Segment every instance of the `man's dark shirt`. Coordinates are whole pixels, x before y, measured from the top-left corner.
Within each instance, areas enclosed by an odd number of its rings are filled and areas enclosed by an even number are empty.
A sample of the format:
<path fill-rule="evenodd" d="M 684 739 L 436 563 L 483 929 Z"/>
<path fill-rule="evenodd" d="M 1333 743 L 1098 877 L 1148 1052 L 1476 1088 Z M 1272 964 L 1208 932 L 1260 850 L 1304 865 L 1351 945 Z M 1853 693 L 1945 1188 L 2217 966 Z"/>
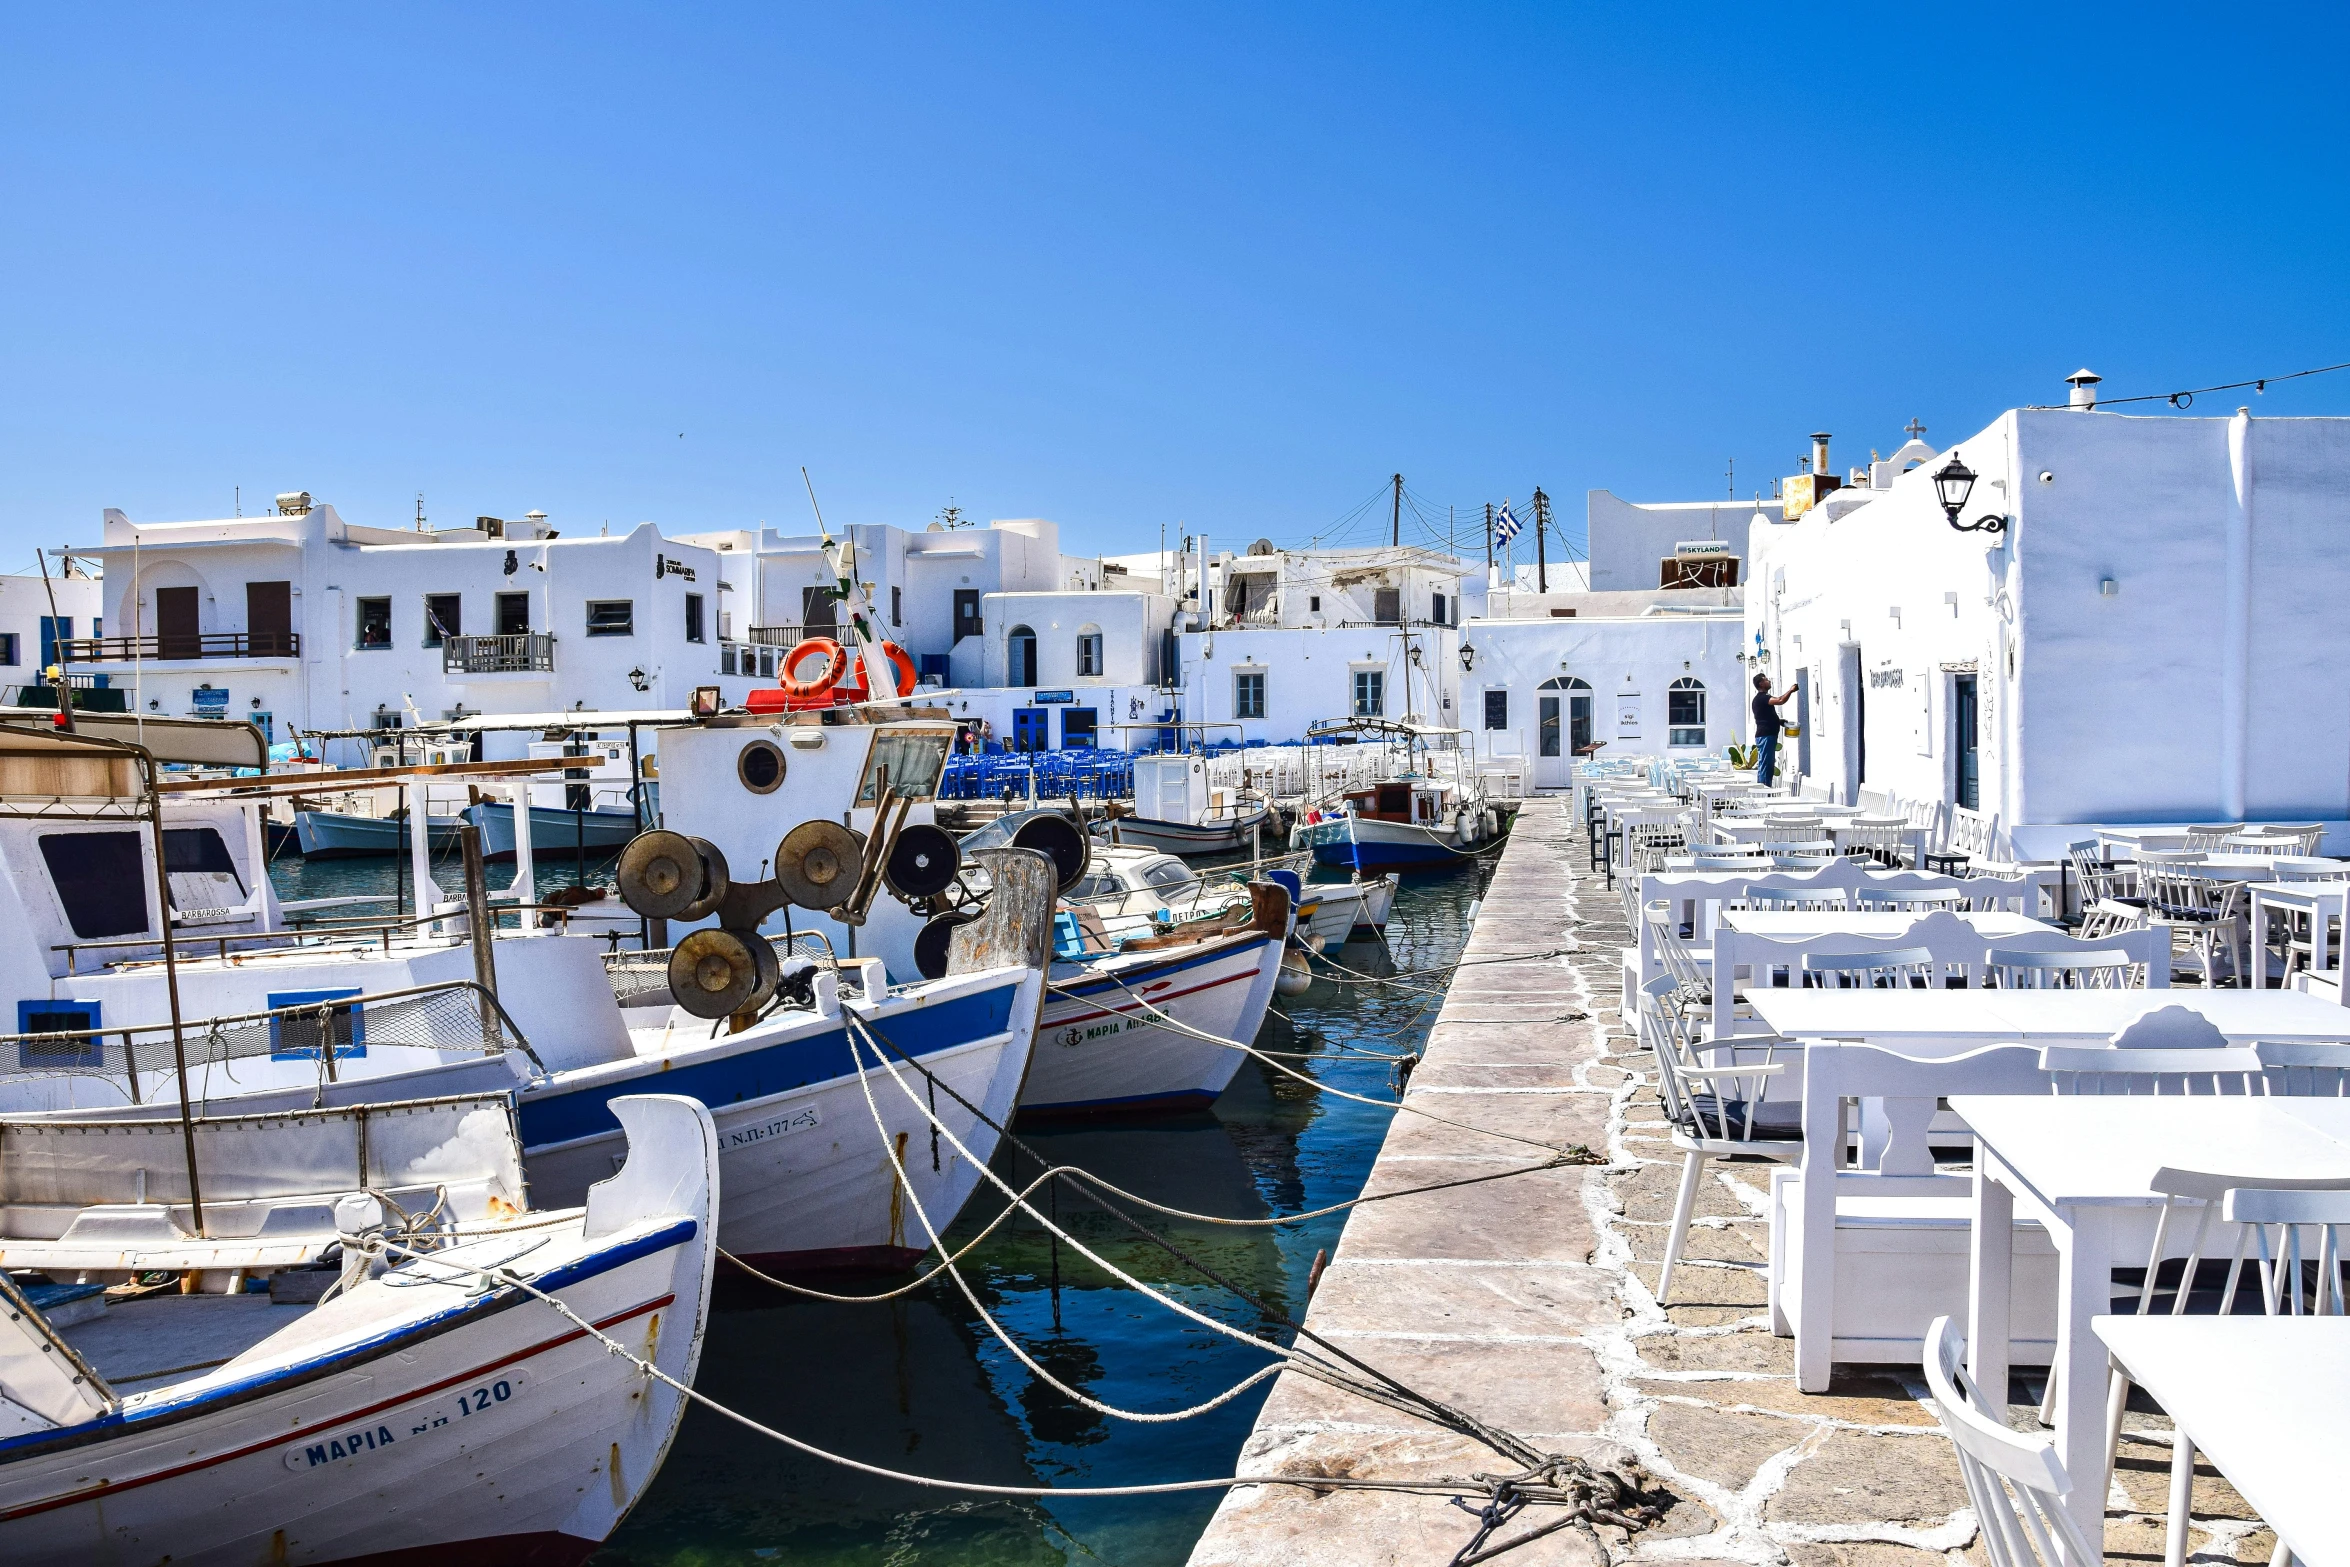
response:
<path fill-rule="evenodd" d="M 1753 701 L 1754 731 L 1757 739 L 1777 735 L 1782 728 L 1779 710 L 1768 693 L 1757 691 Z"/>

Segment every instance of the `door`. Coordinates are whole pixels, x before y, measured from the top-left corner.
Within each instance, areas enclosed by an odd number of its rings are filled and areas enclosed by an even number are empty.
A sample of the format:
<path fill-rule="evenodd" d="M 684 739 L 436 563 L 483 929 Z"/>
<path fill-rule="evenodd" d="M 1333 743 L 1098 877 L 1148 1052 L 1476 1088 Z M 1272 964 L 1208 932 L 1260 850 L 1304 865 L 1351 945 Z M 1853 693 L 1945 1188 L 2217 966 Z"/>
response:
<path fill-rule="evenodd" d="M 982 624 L 980 591 L 976 589 L 955 589 L 953 593 L 953 633 L 955 641 L 980 633 Z"/>
<path fill-rule="evenodd" d="M 198 657 L 200 649 L 198 589 L 191 587 L 158 589 L 154 595 L 159 659 L 181 659 Z"/>
<path fill-rule="evenodd" d="M 1809 702 L 1809 669 L 1795 671 L 1796 696 L 1790 707 L 1795 716 L 1795 722 L 1800 732 L 1796 737 L 1793 770 L 1798 777 L 1808 775 L 1811 770 L 1811 718 Z M 1780 773 L 1787 771 L 1784 755 L 1786 742 L 1782 736 Z"/>
<path fill-rule="evenodd" d="M 247 582 L 246 587 L 246 618 L 249 654 L 254 656 L 291 654 L 293 639 L 289 581 Z"/>
<path fill-rule="evenodd" d="M 41 616 L 39 621 L 40 635 L 40 661 L 37 667 L 43 680 L 47 679 L 46 672 L 57 660 L 57 647 L 60 640 L 71 640 L 74 634 L 72 617 Z"/>
<path fill-rule="evenodd" d="M 1837 679 L 1841 750 L 1840 801 L 1846 804 L 1857 804 L 1858 792 L 1865 779 L 1865 685 L 1860 644 L 1840 645 Z"/>
<path fill-rule="evenodd" d="M 1049 731 L 1050 709 L 1023 708 L 1014 710 L 1013 723 L 1012 750 L 1022 752 L 1049 750 Z"/>
<path fill-rule="evenodd" d="M 838 602 L 832 588 L 811 586 L 802 588 L 803 611 L 802 620 L 805 634 L 811 636 L 825 633 L 837 628 L 836 606 Z"/>
<path fill-rule="evenodd" d="M 501 636 L 518 636 L 528 634 L 530 627 L 529 596 L 527 592 L 498 593 L 496 600 L 497 634 Z"/>
<path fill-rule="evenodd" d="M 1952 708 L 1954 731 L 1954 789 L 1956 804 L 1970 810 L 1979 810 L 1978 704 L 1977 677 L 1973 674 L 1961 674 L 1954 677 Z"/>

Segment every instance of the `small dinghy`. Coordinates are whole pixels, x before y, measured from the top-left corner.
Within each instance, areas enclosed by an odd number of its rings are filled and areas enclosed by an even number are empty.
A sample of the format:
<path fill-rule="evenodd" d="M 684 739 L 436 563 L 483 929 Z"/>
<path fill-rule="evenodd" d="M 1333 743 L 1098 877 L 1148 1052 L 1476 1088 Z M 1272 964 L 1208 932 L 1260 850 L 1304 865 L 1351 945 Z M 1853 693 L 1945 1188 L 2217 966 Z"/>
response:
<path fill-rule="evenodd" d="M 511 1107 L 494 1095 L 271 1115 L 0 1124 L 0 1558 L 15 1567 L 136 1561 L 184 1564 L 382 1560 L 578 1562 L 608 1536 L 657 1472 L 679 1425 L 684 1396 L 591 1336 L 583 1322 L 682 1383 L 692 1379 L 703 1338 L 716 1243 L 717 1137 L 706 1109 L 662 1094 L 615 1100 L 627 1153 L 575 1210 L 527 1211 Z"/>

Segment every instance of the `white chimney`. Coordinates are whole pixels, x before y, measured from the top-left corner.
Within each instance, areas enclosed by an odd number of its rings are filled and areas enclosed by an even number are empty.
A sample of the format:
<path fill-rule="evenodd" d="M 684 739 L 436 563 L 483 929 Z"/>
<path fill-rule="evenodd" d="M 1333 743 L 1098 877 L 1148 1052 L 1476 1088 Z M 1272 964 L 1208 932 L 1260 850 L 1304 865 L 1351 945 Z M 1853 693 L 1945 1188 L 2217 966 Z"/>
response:
<path fill-rule="evenodd" d="M 1812 472 L 1825 476 L 1831 472 L 1829 464 L 1829 448 L 1830 434 L 1825 432 L 1816 432 L 1810 437 L 1814 443 L 1812 465 Z"/>
<path fill-rule="evenodd" d="M 2097 399 L 2095 388 L 2101 383 L 2102 377 L 2083 367 L 2065 379 L 2070 389 L 2069 406 L 2090 411 L 2095 408 Z"/>

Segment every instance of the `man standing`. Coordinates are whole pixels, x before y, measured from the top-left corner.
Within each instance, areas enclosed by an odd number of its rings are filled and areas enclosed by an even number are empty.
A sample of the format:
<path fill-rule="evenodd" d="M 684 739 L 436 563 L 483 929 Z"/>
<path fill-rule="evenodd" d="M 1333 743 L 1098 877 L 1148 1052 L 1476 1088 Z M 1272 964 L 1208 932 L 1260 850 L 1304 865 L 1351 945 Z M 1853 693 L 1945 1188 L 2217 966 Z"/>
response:
<path fill-rule="evenodd" d="M 1772 683 L 1768 674 L 1756 673 L 1753 683 L 1756 692 L 1752 704 L 1755 737 L 1758 749 L 1756 781 L 1764 785 L 1772 784 L 1775 775 L 1776 752 L 1781 730 L 1781 719 L 1777 710 L 1795 695 L 1794 688 L 1775 698 L 1770 695 Z"/>

